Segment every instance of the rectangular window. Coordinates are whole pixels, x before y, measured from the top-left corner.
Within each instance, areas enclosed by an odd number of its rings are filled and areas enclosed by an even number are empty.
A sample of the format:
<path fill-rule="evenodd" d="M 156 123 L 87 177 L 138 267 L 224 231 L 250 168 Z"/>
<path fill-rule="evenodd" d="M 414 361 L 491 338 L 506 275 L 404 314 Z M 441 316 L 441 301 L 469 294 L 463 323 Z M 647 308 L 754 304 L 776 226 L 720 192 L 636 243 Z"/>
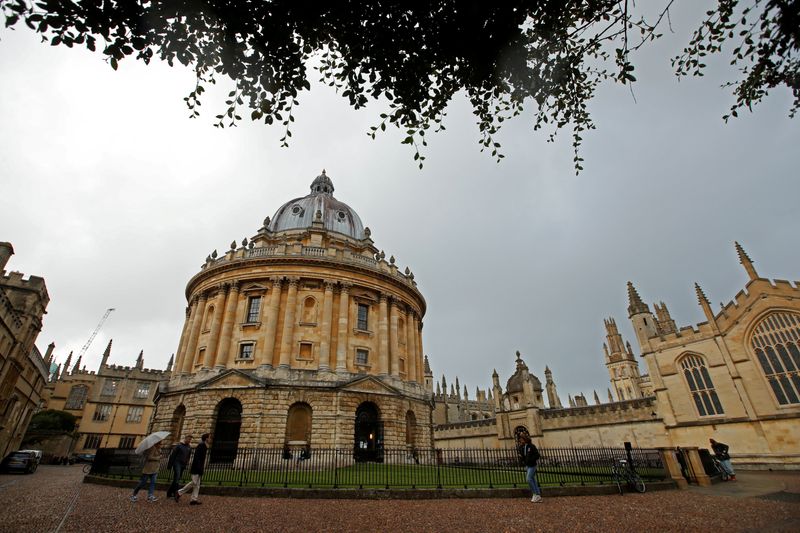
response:
<path fill-rule="evenodd" d="M 357 329 L 367 331 L 369 325 L 368 320 L 369 306 L 365 304 L 358 303 Z"/>
<path fill-rule="evenodd" d="M 97 404 L 95 412 L 93 416 L 93 421 L 107 421 L 110 416 L 112 408 L 112 404 Z"/>
<path fill-rule="evenodd" d="M 195 366 L 199 366 L 203 364 L 205 357 L 206 350 L 207 349 L 203 348 L 198 351 L 198 352 L 197 360 L 195 362 Z"/>
<path fill-rule="evenodd" d="M 399 365 L 399 372 L 404 373 L 406 372 L 405 363 L 405 359 L 401 358 L 400 357 L 398 361 Z"/>
<path fill-rule="evenodd" d="M 126 423 L 137 423 L 141 422 L 143 414 L 143 406 L 132 406 L 128 408 L 128 413 L 126 419 Z"/>
<path fill-rule="evenodd" d="M 97 449 L 99 446 L 103 435 L 97 434 L 87 434 L 84 445 L 84 449 Z"/>
<path fill-rule="evenodd" d="M 115 379 L 106 379 L 104 382 L 103 387 L 101 392 L 101 396 L 115 396 L 117 391 L 119 381 Z"/>
<path fill-rule="evenodd" d="M 368 364 L 369 351 L 365 349 L 356 349 L 356 356 L 355 361 L 356 365 L 360 365 L 364 366 Z"/>
<path fill-rule="evenodd" d="M 136 437 L 134 436 L 120 436 L 119 448 L 124 449 L 133 449 Z"/>
<path fill-rule="evenodd" d="M 148 398 L 150 390 L 150 383 L 146 382 L 139 382 L 135 394 L 135 398 L 144 399 Z"/>
<path fill-rule="evenodd" d="M 246 322 L 251 323 L 258 322 L 260 313 L 261 300 L 261 296 L 254 296 L 249 298 L 248 305 L 248 309 Z"/>
<path fill-rule="evenodd" d="M 313 360 L 313 344 L 308 342 L 301 342 L 300 345 L 299 353 L 297 358 L 303 360 Z"/>
<path fill-rule="evenodd" d="M 248 360 L 253 360 L 254 343 L 246 343 L 240 345 L 239 354 L 239 359 Z"/>

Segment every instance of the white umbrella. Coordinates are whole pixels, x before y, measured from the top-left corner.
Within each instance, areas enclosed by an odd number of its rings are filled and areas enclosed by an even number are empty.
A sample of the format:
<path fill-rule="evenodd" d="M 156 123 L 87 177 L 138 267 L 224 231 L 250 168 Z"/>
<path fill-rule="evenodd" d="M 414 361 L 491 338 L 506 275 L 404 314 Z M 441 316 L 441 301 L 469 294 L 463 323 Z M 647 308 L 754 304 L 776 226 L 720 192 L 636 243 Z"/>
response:
<path fill-rule="evenodd" d="M 149 449 L 157 443 L 165 439 L 170 433 L 166 431 L 159 431 L 151 434 L 144 438 L 135 450 L 135 453 L 140 455 Z"/>

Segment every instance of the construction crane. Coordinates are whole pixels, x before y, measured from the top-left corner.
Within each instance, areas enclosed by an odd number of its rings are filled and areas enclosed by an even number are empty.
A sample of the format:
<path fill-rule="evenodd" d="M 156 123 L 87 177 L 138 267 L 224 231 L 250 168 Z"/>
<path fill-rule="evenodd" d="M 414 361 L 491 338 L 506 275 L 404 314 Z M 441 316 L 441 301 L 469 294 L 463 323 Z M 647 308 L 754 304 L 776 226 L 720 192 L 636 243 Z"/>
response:
<path fill-rule="evenodd" d="M 78 359 L 81 359 L 88 349 L 111 312 L 115 311 L 115 308 L 108 308 L 89 338 L 85 344 L 81 349 L 78 355 Z"/>

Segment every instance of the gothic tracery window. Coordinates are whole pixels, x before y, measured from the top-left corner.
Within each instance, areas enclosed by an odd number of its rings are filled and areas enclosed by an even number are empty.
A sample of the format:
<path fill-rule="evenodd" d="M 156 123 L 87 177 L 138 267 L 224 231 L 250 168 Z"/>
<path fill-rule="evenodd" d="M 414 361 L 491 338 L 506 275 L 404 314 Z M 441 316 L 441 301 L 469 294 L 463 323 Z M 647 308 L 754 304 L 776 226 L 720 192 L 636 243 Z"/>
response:
<path fill-rule="evenodd" d="M 88 393 L 88 387 L 84 385 L 76 385 L 71 388 L 64 408 L 67 410 L 76 410 L 83 409 Z"/>
<path fill-rule="evenodd" d="M 762 319 L 753 332 L 751 340 L 751 345 L 773 393 L 780 406 L 800 403 L 800 330 L 800 314 L 786 312 L 773 312 Z"/>
<path fill-rule="evenodd" d="M 696 354 L 689 354 L 681 359 L 680 366 L 683 370 L 684 376 L 691 392 L 695 405 L 700 416 L 708 416 L 725 414 L 718 396 L 714 388 L 713 382 L 709 373 L 704 359 L 700 356 Z"/>

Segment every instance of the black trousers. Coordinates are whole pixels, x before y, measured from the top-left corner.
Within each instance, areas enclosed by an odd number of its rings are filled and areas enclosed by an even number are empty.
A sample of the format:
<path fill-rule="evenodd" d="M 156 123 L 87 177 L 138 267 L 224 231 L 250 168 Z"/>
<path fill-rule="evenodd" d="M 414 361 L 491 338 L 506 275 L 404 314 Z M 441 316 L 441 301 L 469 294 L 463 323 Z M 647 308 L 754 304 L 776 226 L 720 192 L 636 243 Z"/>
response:
<path fill-rule="evenodd" d="M 172 468 L 173 472 L 173 478 L 171 483 L 167 491 L 167 497 L 173 497 L 180 487 L 180 482 L 183 471 L 185 467 L 181 464 L 175 463 Z"/>

